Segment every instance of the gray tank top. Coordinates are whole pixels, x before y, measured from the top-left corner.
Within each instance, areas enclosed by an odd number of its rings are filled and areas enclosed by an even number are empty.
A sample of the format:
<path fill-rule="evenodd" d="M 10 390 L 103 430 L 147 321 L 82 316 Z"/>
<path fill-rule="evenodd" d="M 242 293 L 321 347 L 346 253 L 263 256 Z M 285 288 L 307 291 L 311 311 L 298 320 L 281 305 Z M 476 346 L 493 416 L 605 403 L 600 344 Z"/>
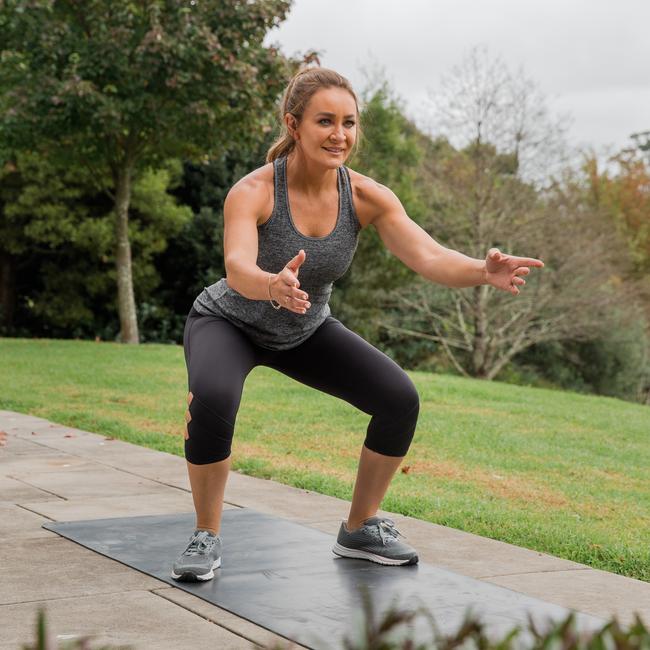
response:
<path fill-rule="evenodd" d="M 286 167 L 287 157 L 274 159 L 274 206 L 270 218 L 258 228 L 258 251 L 257 264 L 262 270 L 277 274 L 303 248 L 307 256 L 298 273 L 300 288 L 307 292 L 311 306 L 304 315 L 283 308 L 275 309 L 268 300 L 253 300 L 246 298 L 228 285 L 225 277 L 208 287 L 194 300 L 193 307 L 201 314 L 222 316 L 244 331 L 256 344 L 268 349 L 279 350 L 289 349 L 302 343 L 320 326 L 331 313 L 329 302 L 333 282 L 345 274 L 351 263 L 358 244 L 358 238 L 361 227 L 354 208 L 349 173 L 343 164 L 337 168 L 339 203 L 338 217 L 334 229 L 325 237 L 310 237 L 299 232 L 293 220 L 288 201 Z"/>

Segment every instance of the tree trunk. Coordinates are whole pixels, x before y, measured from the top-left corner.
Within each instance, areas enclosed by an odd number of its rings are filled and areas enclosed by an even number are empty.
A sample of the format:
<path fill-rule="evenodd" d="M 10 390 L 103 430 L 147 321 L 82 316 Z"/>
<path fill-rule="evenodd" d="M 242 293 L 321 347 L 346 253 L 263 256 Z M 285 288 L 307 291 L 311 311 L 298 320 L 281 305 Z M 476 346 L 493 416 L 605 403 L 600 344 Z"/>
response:
<path fill-rule="evenodd" d="M 116 229 L 116 261 L 118 300 L 118 310 L 120 322 L 120 340 L 124 343 L 139 343 L 139 336 L 133 285 L 131 251 L 128 233 L 128 213 L 131 195 L 131 186 L 133 170 L 132 166 L 126 165 L 116 174 L 115 203 Z"/>
<path fill-rule="evenodd" d="M 4 252 L 0 252 L 0 310 L 1 324 L 10 329 L 13 325 L 15 310 L 15 269 L 12 256 Z"/>
<path fill-rule="evenodd" d="M 473 288 L 475 314 L 474 321 L 474 331 L 472 351 L 472 359 L 473 375 L 478 378 L 485 378 L 487 374 L 486 361 L 486 357 L 489 335 L 487 325 L 487 291 L 488 287 L 484 285 L 478 285 Z"/>

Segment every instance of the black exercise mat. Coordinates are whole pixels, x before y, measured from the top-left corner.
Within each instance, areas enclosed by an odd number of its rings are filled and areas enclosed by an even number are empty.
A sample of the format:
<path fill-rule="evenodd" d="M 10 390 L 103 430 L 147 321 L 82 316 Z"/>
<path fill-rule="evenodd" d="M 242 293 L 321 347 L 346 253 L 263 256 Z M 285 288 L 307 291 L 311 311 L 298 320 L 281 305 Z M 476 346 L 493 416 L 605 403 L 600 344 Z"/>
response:
<path fill-rule="evenodd" d="M 215 570 L 215 579 L 202 583 L 177 582 L 170 577 L 172 563 L 187 545 L 195 524 L 195 513 L 101 519 L 81 521 L 46 523 L 43 527 L 124 564 L 201 598 L 295 642 L 318 650 L 343 648 L 342 638 L 358 639 L 361 631 L 362 610 L 361 587 L 368 586 L 375 608 L 375 621 L 395 600 L 400 608 L 425 607 L 431 614 L 438 629 L 446 634 L 458 631 L 468 607 L 484 622 L 490 638 L 499 638 L 518 624 L 525 629 L 528 611 L 539 628 L 543 630 L 552 622 L 566 618 L 570 610 L 511 590 L 423 563 L 411 566 L 384 566 L 361 560 L 337 557 L 330 551 L 336 537 L 307 526 L 245 508 L 223 510 L 220 535 L 223 541 L 222 567 Z M 418 643 L 433 639 L 431 627 L 425 616 L 417 616 L 411 631 Z M 584 614 L 576 614 L 579 630 L 600 630 L 606 621 Z M 531 638 L 522 631 L 518 637 L 522 644 Z"/>

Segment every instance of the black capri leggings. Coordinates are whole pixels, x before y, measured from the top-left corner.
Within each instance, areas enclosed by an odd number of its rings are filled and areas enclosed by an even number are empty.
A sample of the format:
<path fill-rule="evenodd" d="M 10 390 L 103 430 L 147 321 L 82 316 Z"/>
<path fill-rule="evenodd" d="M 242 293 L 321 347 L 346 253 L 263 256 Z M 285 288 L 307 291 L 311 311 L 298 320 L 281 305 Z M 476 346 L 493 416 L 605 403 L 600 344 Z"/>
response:
<path fill-rule="evenodd" d="M 185 442 L 185 458 L 193 464 L 207 464 L 225 459 L 230 455 L 236 417 L 246 376 L 255 366 L 262 365 L 275 369 L 302 383 L 344 400 L 371 416 L 364 443 L 370 450 L 389 456 L 401 457 L 406 454 L 414 434 L 419 412 L 419 396 L 411 378 L 391 359 L 330 315 L 305 342 L 289 350 L 269 350 L 257 345 L 241 330 L 223 317 L 201 314 L 192 308 L 186 321 L 184 333 L 184 351 L 188 374 L 188 387 L 193 396 L 188 408 L 190 415 Z"/>

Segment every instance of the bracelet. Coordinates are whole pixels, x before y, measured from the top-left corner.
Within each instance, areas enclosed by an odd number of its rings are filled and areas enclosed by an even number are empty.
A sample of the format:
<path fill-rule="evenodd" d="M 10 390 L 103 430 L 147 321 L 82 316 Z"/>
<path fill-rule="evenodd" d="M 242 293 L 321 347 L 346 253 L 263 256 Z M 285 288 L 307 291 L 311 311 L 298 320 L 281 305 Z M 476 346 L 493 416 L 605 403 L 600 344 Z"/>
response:
<path fill-rule="evenodd" d="M 271 295 L 270 286 L 272 274 L 270 272 L 268 275 L 268 291 L 270 299 L 271 304 L 276 310 L 281 308 L 281 305 L 275 301 L 278 305 L 274 304 L 274 300 Z"/>

